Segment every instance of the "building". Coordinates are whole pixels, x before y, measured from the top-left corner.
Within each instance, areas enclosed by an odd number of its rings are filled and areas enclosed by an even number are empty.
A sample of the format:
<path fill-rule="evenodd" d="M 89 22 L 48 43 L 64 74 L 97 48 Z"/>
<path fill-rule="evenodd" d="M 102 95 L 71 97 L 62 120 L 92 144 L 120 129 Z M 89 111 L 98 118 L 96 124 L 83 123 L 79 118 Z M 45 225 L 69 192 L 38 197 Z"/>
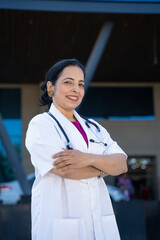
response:
<path fill-rule="evenodd" d="M 22 126 L 22 164 L 27 174 L 33 171 L 28 153 L 24 146 L 24 139 L 28 123 L 33 116 L 46 110 L 39 106 L 40 84 L 43 80 L 45 73 L 51 65 L 59 59 L 77 57 L 87 68 L 89 89 L 87 93 L 96 110 L 88 114 L 96 116 L 103 126 L 107 129 L 129 156 L 129 173 L 138 192 L 142 183 L 150 189 L 150 199 L 160 199 L 160 84 L 160 49 L 159 45 L 160 39 L 160 1 L 119 1 L 20 1 L 0 1 L 0 81 L 0 111 L 4 119 L 21 119 L 20 127 Z M 85 114 L 85 104 L 80 110 Z M 104 112 L 106 108 L 108 112 Z"/>

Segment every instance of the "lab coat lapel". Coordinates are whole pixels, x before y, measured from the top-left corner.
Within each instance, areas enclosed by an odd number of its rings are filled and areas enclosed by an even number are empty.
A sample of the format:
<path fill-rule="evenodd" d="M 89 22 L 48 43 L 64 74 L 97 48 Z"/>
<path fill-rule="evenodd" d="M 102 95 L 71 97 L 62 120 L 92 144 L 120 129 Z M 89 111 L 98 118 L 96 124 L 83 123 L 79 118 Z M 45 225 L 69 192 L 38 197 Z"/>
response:
<path fill-rule="evenodd" d="M 70 141 L 74 148 L 79 150 L 82 151 L 87 151 L 87 145 L 83 137 L 76 127 L 53 105 L 55 104 L 51 104 L 50 110 L 49 110 L 53 115 L 59 122 L 64 129 Z M 79 121 L 83 128 L 87 135 L 86 129 L 85 131 L 84 127 L 85 125 L 83 121 L 77 112 L 75 111 L 74 113 L 77 120 Z"/>
<path fill-rule="evenodd" d="M 95 127 L 92 126 L 94 125 L 89 124 L 90 128 L 89 129 L 85 123 L 87 121 L 85 120 L 75 111 L 75 116 L 82 126 L 84 130 L 87 135 L 88 141 L 88 147 L 86 151 L 86 152 L 91 153 L 99 154 L 103 154 L 104 150 L 104 148 L 103 144 L 101 145 L 93 143 L 90 142 L 90 139 L 97 139 L 95 140 L 99 142 L 100 140 L 101 139 L 97 138 L 98 133 L 95 131 Z"/>
<path fill-rule="evenodd" d="M 69 127 L 72 134 L 69 133 L 67 134 L 70 134 L 70 139 L 75 149 L 77 149 L 81 151 L 86 152 L 87 150 L 87 145 L 82 135 L 76 127 L 69 121 L 70 124 L 67 126 L 69 130 Z M 81 125 L 84 130 L 86 133 L 87 135 L 87 133 L 84 128 L 84 124 L 83 120 L 75 110 L 74 113 L 75 117 Z"/>
<path fill-rule="evenodd" d="M 87 145 L 83 137 L 77 128 L 70 122 L 71 123 L 65 126 L 65 131 L 66 131 L 69 138 L 75 150 L 76 149 L 77 149 L 81 151 L 86 152 L 87 150 Z"/>
<path fill-rule="evenodd" d="M 56 108 L 52 102 L 50 109 L 49 110 L 57 120 L 58 120 L 62 127 L 64 127 L 66 124 L 67 126 L 70 121 Z"/>
<path fill-rule="evenodd" d="M 88 128 L 85 123 L 85 120 L 75 111 L 74 110 L 74 114 L 76 118 L 81 125 L 85 132 L 87 136 L 88 142 L 88 149 L 86 143 L 85 144 L 86 149 L 88 152 L 90 145 L 89 141 L 90 137 L 89 133 Z"/>

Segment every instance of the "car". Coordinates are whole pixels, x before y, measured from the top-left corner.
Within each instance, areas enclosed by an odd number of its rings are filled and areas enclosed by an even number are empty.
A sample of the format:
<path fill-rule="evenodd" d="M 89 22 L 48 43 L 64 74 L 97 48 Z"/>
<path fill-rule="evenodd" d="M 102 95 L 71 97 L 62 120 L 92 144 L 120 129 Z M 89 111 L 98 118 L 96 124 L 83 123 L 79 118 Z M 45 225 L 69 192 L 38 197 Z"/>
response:
<path fill-rule="evenodd" d="M 2 183 L 0 183 L 0 200 L 2 203 L 3 204 L 16 204 L 20 201 L 21 197 L 23 194 L 23 192 L 19 183 L 17 180 L 14 180 L 14 181 Z M 27 179 L 29 182 L 29 183 L 31 187 L 34 181 L 35 177 L 34 173 L 30 173 L 32 174 L 27 175 Z"/>
<path fill-rule="evenodd" d="M 117 187 L 113 185 L 106 184 L 108 191 L 112 201 L 118 202 L 123 200 L 124 202 L 126 200 L 120 188 Z"/>
<path fill-rule="evenodd" d="M 17 180 L 9 182 L 1 183 L 0 184 L 0 202 L 1 200 L 3 204 L 17 204 L 20 200 L 23 195 L 23 192 L 19 183 Z M 120 189 L 117 187 L 112 185 L 106 184 L 109 194 L 112 200 L 113 201 L 118 202 L 124 200 L 125 200 L 124 196 Z M 34 173 L 30 173 L 32 174 L 27 175 L 27 178 L 29 182 L 29 183 L 31 187 L 34 181 L 35 177 Z"/>

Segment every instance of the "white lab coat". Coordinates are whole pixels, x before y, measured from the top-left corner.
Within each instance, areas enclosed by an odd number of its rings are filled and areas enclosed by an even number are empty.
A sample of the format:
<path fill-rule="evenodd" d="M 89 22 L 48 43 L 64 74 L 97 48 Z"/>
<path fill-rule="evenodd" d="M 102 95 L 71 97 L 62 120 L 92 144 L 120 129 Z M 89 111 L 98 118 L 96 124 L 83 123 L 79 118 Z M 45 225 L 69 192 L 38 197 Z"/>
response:
<path fill-rule="evenodd" d="M 118 230 L 108 191 L 103 179 L 95 177 L 89 179 L 77 180 L 66 179 L 52 173 L 50 171 L 53 167 L 53 162 L 52 155 L 61 151 L 66 147 L 66 140 L 62 132 L 55 121 L 46 113 L 43 113 L 36 116 L 30 121 L 26 136 L 26 146 L 31 156 L 31 161 L 35 168 L 35 172 L 36 178 L 32 188 L 32 240 L 118 240 L 120 239 Z M 85 120 L 81 118 L 77 112 L 75 112 L 75 116 L 80 123 L 87 134 L 88 140 L 93 139 L 96 141 L 100 141 L 107 143 L 107 147 L 100 143 L 95 143 L 89 142 L 88 148 L 82 136 L 75 126 L 52 104 L 50 110 L 50 111 L 58 120 L 63 127 L 69 138 L 74 148 L 87 153 L 103 154 L 124 153 L 122 149 L 111 138 L 108 132 L 103 127 L 96 123 L 100 128 L 101 132 L 99 133 L 95 127 L 90 124 L 91 130 L 85 125 Z"/>

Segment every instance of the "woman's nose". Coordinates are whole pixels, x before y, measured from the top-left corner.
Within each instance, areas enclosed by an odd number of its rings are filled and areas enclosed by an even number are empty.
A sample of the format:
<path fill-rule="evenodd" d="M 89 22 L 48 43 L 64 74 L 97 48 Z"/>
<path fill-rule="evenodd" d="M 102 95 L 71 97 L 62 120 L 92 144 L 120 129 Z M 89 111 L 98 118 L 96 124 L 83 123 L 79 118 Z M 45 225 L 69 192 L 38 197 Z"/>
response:
<path fill-rule="evenodd" d="M 79 91 L 79 86 L 78 85 L 74 85 L 72 91 L 77 92 Z"/>

